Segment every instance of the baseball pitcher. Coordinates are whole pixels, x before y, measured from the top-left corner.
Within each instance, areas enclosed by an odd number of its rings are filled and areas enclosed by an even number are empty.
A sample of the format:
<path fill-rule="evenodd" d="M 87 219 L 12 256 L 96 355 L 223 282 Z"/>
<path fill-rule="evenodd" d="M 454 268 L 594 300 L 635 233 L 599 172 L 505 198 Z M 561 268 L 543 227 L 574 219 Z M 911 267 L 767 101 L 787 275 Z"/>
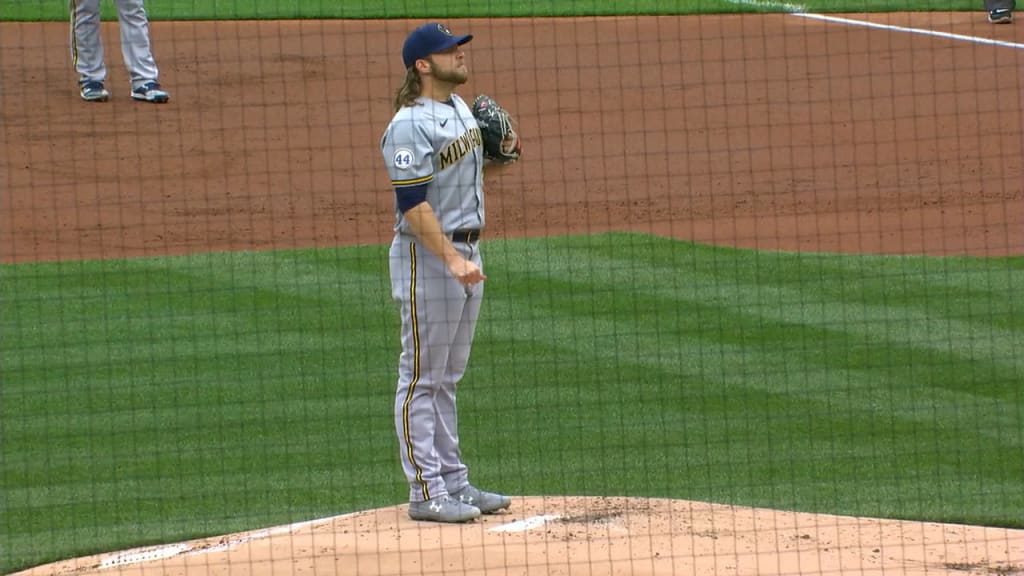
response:
<path fill-rule="evenodd" d="M 431 23 L 411 31 L 403 46 L 406 79 L 396 95 L 395 114 L 381 139 L 381 149 L 395 195 L 396 215 L 395 234 L 389 253 L 392 298 L 401 306 L 401 349 L 394 413 L 402 466 L 410 488 L 408 514 L 412 519 L 442 522 L 463 522 L 510 507 L 511 498 L 473 487 L 460 451 L 456 407 L 456 388 L 466 370 L 481 306 L 485 279 L 479 242 L 485 223 L 483 180 L 485 161 L 503 165 L 518 160 L 519 144 L 507 114 L 489 97 L 477 98 L 472 110 L 454 91 L 469 78 L 463 47 L 473 35 L 454 36 L 443 24 Z M 489 151 L 484 136 L 503 129 L 501 157 Z"/>

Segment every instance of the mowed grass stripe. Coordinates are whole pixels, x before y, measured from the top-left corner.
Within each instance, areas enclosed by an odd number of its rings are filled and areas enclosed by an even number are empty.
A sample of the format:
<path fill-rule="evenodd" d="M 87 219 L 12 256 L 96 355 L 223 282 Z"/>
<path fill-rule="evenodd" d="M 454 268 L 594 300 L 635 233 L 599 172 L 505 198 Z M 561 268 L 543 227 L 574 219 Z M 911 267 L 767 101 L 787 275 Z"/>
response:
<path fill-rule="evenodd" d="M 659 326 L 657 315 L 646 319 L 616 318 L 610 308 L 601 308 L 606 318 L 591 321 L 593 328 L 581 334 L 581 327 L 565 328 L 568 323 L 559 321 L 557 308 L 542 306 L 536 308 L 552 319 L 546 330 L 537 331 L 511 325 L 495 330 L 499 351 L 546 344 L 544 354 L 519 354 L 543 378 L 558 383 L 566 376 L 558 371 L 592 364 L 614 352 L 618 369 L 652 368 L 663 371 L 665 376 L 676 376 L 681 387 L 696 380 L 709 381 L 720 387 L 756 388 L 842 406 L 845 411 L 878 412 L 883 399 L 886 412 L 908 417 L 922 410 L 924 419 L 955 417 L 967 409 L 996 423 L 1010 424 L 1013 417 L 999 408 L 1013 405 L 1020 373 L 979 366 L 980 362 L 924 352 L 916 347 L 849 337 L 839 329 L 800 328 L 782 323 L 773 324 L 741 314 L 731 314 L 706 304 L 657 299 L 657 307 L 646 302 L 647 309 L 666 310 L 674 306 L 689 311 L 691 329 Z M 569 344 L 577 337 L 590 344 L 586 349 Z M 701 328 L 712 317 L 713 324 Z"/>
<path fill-rule="evenodd" d="M 1005 302 L 1021 280 L 1014 260 L 954 260 L 955 274 L 928 259 L 760 253 L 694 245 L 639 235 L 487 242 L 485 315 L 459 405 L 465 452 L 478 481 L 512 493 L 652 495 L 845 513 L 1015 525 L 1023 515 L 1021 375 L 996 336 L 1020 339 L 1016 304 Z M 362 248 L 3 267 L 1 331 L 17 336 L 0 343 L 5 385 L 0 392 L 4 444 L 5 546 L 15 564 L 323 516 L 402 501 L 405 491 L 397 462 L 392 417 L 398 323 L 387 280 L 386 246 Z M 972 314 L 949 302 L 961 290 L 971 290 Z M 915 329 L 904 319 L 924 316 L 942 337 Z M 886 286 L 902 276 L 916 279 L 896 294 Z M 34 541 L 55 534 L 54 549 L 40 551 Z M 970 355 L 934 344 L 945 341 L 972 349 Z M 883 304 L 868 297 L 882 289 Z"/>
<path fill-rule="evenodd" d="M 851 285 L 847 277 L 821 282 L 822 272 L 810 266 L 794 272 L 765 269 L 755 277 L 692 268 L 674 261 L 672 255 L 653 252 L 647 256 L 654 262 L 669 262 L 665 265 L 622 267 L 618 262 L 635 263 L 638 247 L 622 247 L 619 257 L 582 259 L 574 247 L 545 257 L 553 272 L 522 291 L 528 294 L 545 294 L 533 303 L 545 310 L 589 306 L 593 317 L 608 316 L 612 324 L 595 329 L 596 335 L 616 333 L 618 320 L 639 317 L 629 334 L 643 334 L 646 327 L 660 336 L 669 331 L 696 332 L 701 338 L 717 336 L 742 343 L 773 341 L 771 352 L 786 350 L 811 356 L 845 353 L 851 365 L 905 367 L 965 364 L 973 374 L 975 364 L 991 364 L 996 384 L 1006 384 L 1023 371 L 1024 364 L 1016 346 L 1024 327 L 1014 316 L 1013 289 L 993 293 L 992 311 L 958 319 L 943 315 L 960 309 L 937 295 L 928 300 L 936 310 L 929 312 L 912 296 L 885 298 L 885 305 L 856 294 L 842 301 L 841 294 L 828 294 L 827 284 Z M 890 353 L 878 354 L 879 350 L 902 349 L 908 354 L 883 361 Z M 807 278 L 805 287 L 794 281 L 795 273 Z M 590 271 L 607 271 L 600 277 L 584 277 Z M 593 290 L 579 293 L 579 279 Z M 984 284 L 986 272 L 977 272 L 979 284 Z M 1017 273 L 1017 284 L 1024 285 L 1024 273 Z M 525 270 L 514 270 L 514 264 L 507 274 L 530 273 Z M 1007 328 L 990 325 L 999 318 Z M 976 307 L 989 300 L 974 297 Z M 573 302 L 575 293 L 581 295 L 580 302 Z M 640 269 L 643 281 L 636 281 Z M 869 355 L 859 351 L 867 346 Z M 759 334 L 765 330 L 778 334 Z M 558 299 L 572 301 L 563 305 Z"/>
<path fill-rule="evenodd" d="M 120 264 L 97 263 L 98 272 L 77 273 L 60 267 L 50 273 L 12 276 L 11 281 L 22 285 L 22 294 L 14 294 L 20 305 L 0 322 L 6 333 L 18 335 L 11 346 L 19 351 L 20 369 L 30 371 L 53 366 L 53 347 L 59 346 L 61 365 L 72 374 L 101 360 L 114 364 L 135 360 L 149 362 L 188 355 L 200 358 L 217 358 L 225 347 L 248 364 L 247 354 L 257 356 L 261 351 L 283 349 L 313 352 L 354 345 L 385 345 L 356 332 L 381 319 L 380 288 L 372 285 L 386 269 L 354 279 L 351 268 L 336 261 L 322 262 L 276 258 L 270 259 L 241 254 L 245 266 L 229 257 L 226 263 L 214 261 L 199 263 L 189 260 L 155 264 L 148 260 L 126 261 Z M 316 276 L 303 275 L 299 269 L 317 266 Z M 335 300 L 344 293 L 346 300 L 339 305 Z M 311 329 L 318 335 L 314 340 L 307 337 Z M 380 267 L 379 257 L 370 264 Z M 382 333 L 371 328 L 368 334 Z"/>

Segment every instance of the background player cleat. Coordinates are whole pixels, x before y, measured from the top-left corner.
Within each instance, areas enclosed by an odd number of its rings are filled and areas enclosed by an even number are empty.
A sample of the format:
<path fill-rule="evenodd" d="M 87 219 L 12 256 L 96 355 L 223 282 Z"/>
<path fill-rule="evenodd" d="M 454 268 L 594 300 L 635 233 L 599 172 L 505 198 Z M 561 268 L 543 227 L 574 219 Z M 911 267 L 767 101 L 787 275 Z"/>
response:
<path fill-rule="evenodd" d="M 132 98 L 137 100 L 158 103 L 166 103 L 169 99 L 169 94 L 165 91 L 161 89 L 160 85 L 156 82 L 149 82 L 132 90 Z"/>
<path fill-rule="evenodd" d="M 1015 9 L 1015 0 L 984 0 L 984 8 L 988 13 L 988 21 L 992 23 L 1001 24 L 1007 24 L 1012 22 L 1013 18 L 1013 12 Z"/>
<path fill-rule="evenodd" d="M 106 102 L 109 98 L 110 94 L 102 82 L 85 82 L 80 85 L 80 95 L 83 100 L 90 102 Z"/>
<path fill-rule="evenodd" d="M 988 18 L 989 22 L 994 23 L 1011 23 L 1013 18 L 1012 11 L 1005 9 L 1001 10 L 994 10 L 990 12 Z"/>

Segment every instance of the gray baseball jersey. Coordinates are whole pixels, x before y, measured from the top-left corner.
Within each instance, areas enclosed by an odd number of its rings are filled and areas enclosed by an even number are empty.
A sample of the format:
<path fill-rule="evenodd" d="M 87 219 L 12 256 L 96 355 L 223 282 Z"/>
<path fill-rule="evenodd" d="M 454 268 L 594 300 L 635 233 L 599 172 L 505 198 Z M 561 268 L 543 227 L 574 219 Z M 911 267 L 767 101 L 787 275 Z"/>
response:
<path fill-rule="evenodd" d="M 410 486 L 410 501 L 418 502 L 461 490 L 468 485 L 468 469 L 462 460 L 459 447 L 456 408 L 456 388 L 466 369 L 483 295 L 483 283 L 463 287 L 442 262 L 419 242 L 400 211 L 396 209 L 395 235 L 389 254 L 392 298 L 399 303 L 402 322 L 400 360 L 394 410 L 395 426 L 399 441 L 402 465 Z M 484 224 L 483 167 L 484 159 L 480 131 L 469 107 L 455 94 L 447 104 L 420 97 L 416 106 L 400 108 L 387 128 L 380 145 L 394 189 L 427 184 L 426 202 L 432 207 L 445 233 L 481 229 Z M 461 255 L 483 269 L 476 239 L 452 242 Z"/>
<path fill-rule="evenodd" d="M 424 98 L 417 99 L 418 106 L 405 106 L 397 112 L 382 138 L 382 150 L 394 187 L 399 188 L 427 183 L 427 201 L 434 209 L 444 231 L 450 233 L 458 229 L 480 229 L 485 225 L 482 183 L 483 154 L 481 133 L 471 111 L 459 96 L 452 95 L 451 105 Z M 401 213 L 396 211 L 396 232 L 411 232 Z"/>
<path fill-rule="evenodd" d="M 80 82 L 105 82 L 107 73 L 103 46 L 100 35 L 100 0 L 71 0 L 71 45 L 73 65 L 78 73 Z M 152 54 L 148 21 L 142 0 L 115 0 L 118 14 L 123 59 L 128 70 L 133 88 L 137 88 L 151 81 L 157 81 L 159 73 Z"/>

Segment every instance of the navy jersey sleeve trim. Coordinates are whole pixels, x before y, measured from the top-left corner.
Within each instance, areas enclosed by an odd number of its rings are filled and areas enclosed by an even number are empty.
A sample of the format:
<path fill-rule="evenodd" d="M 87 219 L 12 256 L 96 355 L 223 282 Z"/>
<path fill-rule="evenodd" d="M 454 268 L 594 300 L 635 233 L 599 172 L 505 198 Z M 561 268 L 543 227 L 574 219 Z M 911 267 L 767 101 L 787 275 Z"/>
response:
<path fill-rule="evenodd" d="M 418 185 L 401 187 L 395 189 L 398 208 L 403 214 L 426 200 L 428 184 L 424 183 Z"/>

